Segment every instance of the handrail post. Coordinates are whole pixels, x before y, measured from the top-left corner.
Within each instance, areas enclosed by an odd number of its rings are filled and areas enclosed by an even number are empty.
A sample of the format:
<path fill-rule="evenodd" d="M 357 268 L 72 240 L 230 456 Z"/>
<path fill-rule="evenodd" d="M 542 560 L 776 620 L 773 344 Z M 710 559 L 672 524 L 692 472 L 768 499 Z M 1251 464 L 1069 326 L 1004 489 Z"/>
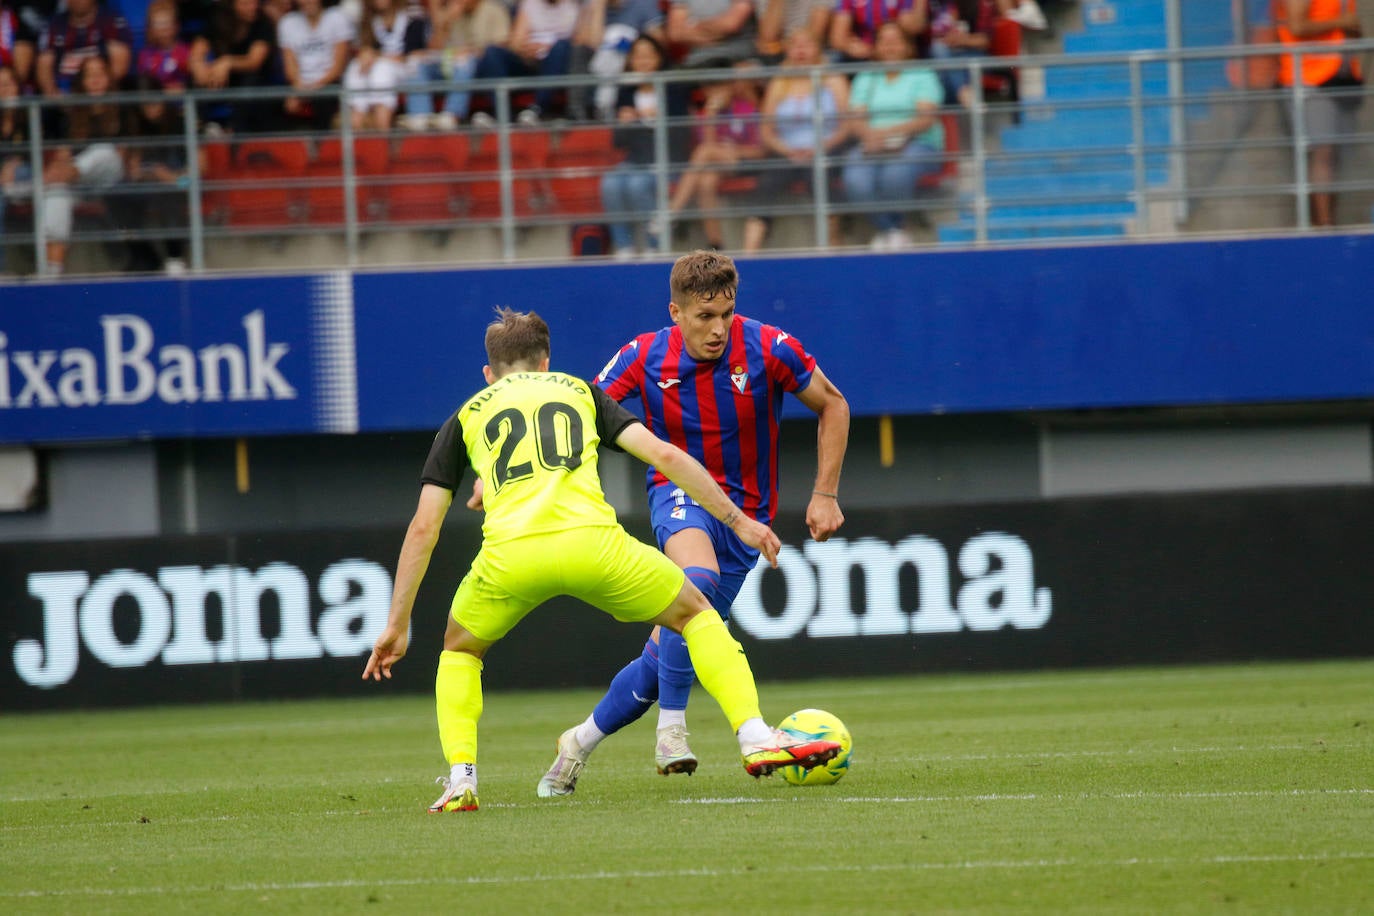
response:
<path fill-rule="evenodd" d="M 651 225 L 657 232 L 662 252 L 672 252 L 672 234 L 671 215 L 669 211 L 670 157 L 667 122 L 671 114 L 668 110 L 666 84 L 661 76 L 654 79 L 655 102 L 659 116 L 654 123 L 654 158 L 656 210 Z"/>
<path fill-rule="evenodd" d="M 499 184 L 501 207 L 501 218 L 502 258 L 506 261 L 515 260 L 516 233 L 514 207 L 514 182 L 512 174 L 513 159 L 510 140 L 511 120 L 510 87 L 508 83 L 501 82 L 494 93 L 497 116 L 497 129 Z"/>
<path fill-rule="evenodd" d="M 822 84 L 821 69 L 813 66 L 810 72 L 812 95 L 811 117 L 815 146 L 812 158 L 812 172 L 813 198 L 815 206 L 814 227 L 818 248 L 824 249 L 829 247 L 829 190 L 826 176 L 827 154 L 825 150 L 824 118 L 820 103 Z"/>
<path fill-rule="evenodd" d="M 188 98 L 183 106 L 184 139 L 186 146 L 187 199 L 190 257 L 192 270 L 198 273 L 204 269 L 204 227 L 202 205 L 202 178 L 200 164 L 200 148 L 198 132 L 198 118 L 194 101 Z"/>
<path fill-rule="evenodd" d="M 1303 53 L 1300 46 L 1296 45 L 1291 48 L 1294 57 L 1293 70 L 1294 77 L 1291 88 L 1293 145 L 1297 226 L 1304 231 L 1311 228 L 1308 200 L 1310 196 L 1308 158 L 1308 140 L 1305 122 L 1305 95 L 1302 75 Z"/>
<path fill-rule="evenodd" d="M 1183 46 L 1181 9 L 1179 0 L 1166 0 L 1165 9 L 1166 43 L 1169 54 L 1167 77 L 1170 123 L 1169 142 L 1170 184 L 1174 194 L 1174 212 L 1176 225 L 1187 221 L 1189 209 L 1187 190 L 1186 163 L 1179 145 L 1186 143 L 1187 125 L 1183 103 L 1185 92 L 1183 73 L 1183 64 L 1180 54 Z"/>
<path fill-rule="evenodd" d="M 971 153 L 971 164 L 973 172 L 974 194 L 973 206 L 975 223 L 975 241 L 982 246 L 989 242 L 989 203 L 987 190 L 985 127 L 986 102 L 982 82 L 983 69 L 981 58 L 968 58 L 970 73 L 970 86 L 973 97 L 970 111 Z"/>
<path fill-rule="evenodd" d="M 1129 61 L 1129 69 L 1131 96 L 1132 153 L 1133 175 L 1133 199 L 1137 215 L 1137 227 L 1148 226 L 1147 198 L 1146 143 L 1143 108 L 1143 78 L 1141 68 L 1141 57 L 1137 54 L 1131 54 Z"/>
<path fill-rule="evenodd" d="M 359 215 L 357 205 L 356 168 L 354 149 L 354 137 L 351 115 L 350 92 L 346 87 L 341 90 L 340 101 L 341 180 L 343 185 L 346 255 L 348 267 L 357 267 L 359 251 Z"/>
<path fill-rule="evenodd" d="M 44 216 L 43 147 L 42 120 L 40 104 L 36 100 L 28 105 L 28 125 L 30 140 L 31 197 L 34 216 L 35 267 L 38 275 L 43 277 L 48 271 L 46 248 L 46 230 Z"/>

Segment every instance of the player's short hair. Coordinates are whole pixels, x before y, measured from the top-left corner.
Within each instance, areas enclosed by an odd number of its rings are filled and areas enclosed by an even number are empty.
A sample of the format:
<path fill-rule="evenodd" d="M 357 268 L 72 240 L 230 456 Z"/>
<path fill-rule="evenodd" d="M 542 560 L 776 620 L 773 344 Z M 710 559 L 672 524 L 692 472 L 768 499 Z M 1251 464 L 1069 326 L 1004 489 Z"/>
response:
<path fill-rule="evenodd" d="M 698 250 L 677 258 L 670 275 L 670 293 L 674 302 L 685 303 L 688 298 L 700 301 L 712 301 L 721 296 L 732 302 L 736 297 L 739 280 L 738 271 L 732 258 L 718 251 Z"/>
<path fill-rule="evenodd" d="M 496 312 L 497 318 L 487 326 L 485 334 L 485 346 L 489 364 L 495 374 L 500 375 L 518 368 L 533 369 L 550 354 L 550 333 L 547 323 L 534 311 L 518 312 L 508 307 L 497 307 Z"/>

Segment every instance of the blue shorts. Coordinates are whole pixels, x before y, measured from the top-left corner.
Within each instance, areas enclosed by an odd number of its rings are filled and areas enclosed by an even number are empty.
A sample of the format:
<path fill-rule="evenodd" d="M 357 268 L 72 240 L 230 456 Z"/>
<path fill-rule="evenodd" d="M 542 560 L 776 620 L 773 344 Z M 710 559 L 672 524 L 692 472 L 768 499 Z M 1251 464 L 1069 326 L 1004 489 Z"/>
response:
<path fill-rule="evenodd" d="M 747 576 L 757 564 L 759 553 L 744 543 L 728 528 L 677 487 L 667 484 L 649 489 L 650 516 L 660 551 L 672 535 L 682 530 L 694 528 L 704 530 L 711 539 L 720 573 L 720 581 L 714 606 L 723 619 L 729 620 L 729 611 Z"/>

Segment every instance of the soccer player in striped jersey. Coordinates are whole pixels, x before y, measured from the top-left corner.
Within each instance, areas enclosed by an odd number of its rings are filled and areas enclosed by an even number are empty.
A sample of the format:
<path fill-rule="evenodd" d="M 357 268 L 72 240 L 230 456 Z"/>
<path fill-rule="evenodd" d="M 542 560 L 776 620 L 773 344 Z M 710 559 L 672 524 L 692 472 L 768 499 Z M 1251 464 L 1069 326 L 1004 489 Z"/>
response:
<path fill-rule="evenodd" d="M 782 330 L 736 314 L 738 273 L 732 258 L 714 251 L 698 251 L 677 259 L 670 276 L 670 327 L 638 336 L 620 349 L 595 380 L 616 401 L 640 400 L 648 428 L 701 462 L 742 513 L 764 524 L 771 523 L 777 507 L 779 428 L 785 393 L 791 393 L 819 416 L 817 475 L 806 513 L 810 533 L 818 542 L 828 539 L 843 523 L 837 488 L 848 437 L 849 409 L 843 396 L 797 339 Z M 688 651 L 677 635 L 658 627 L 639 656 L 621 670 L 587 720 L 560 735 L 556 759 L 537 787 L 539 797 L 570 795 L 591 751 L 607 736 L 641 717 L 656 700 L 659 706 L 655 767 L 662 774 L 695 772 L 698 761 L 687 743 L 686 708 L 694 673 Z M 724 618 L 759 555 L 664 475 L 660 467 L 647 472 L 651 518 L 660 548 L 686 573 Z"/>
<path fill-rule="evenodd" d="M 628 535 L 604 497 L 598 470 L 598 446 L 621 449 L 659 468 L 734 535 L 775 564 L 780 541 L 767 525 L 741 513 L 696 459 L 652 434 L 638 419 L 592 384 L 549 369 L 549 331 L 539 315 L 502 309 L 486 332 L 488 386 L 464 402 L 438 432 L 424 468 L 418 505 L 401 550 L 388 620 L 366 665 L 363 677 L 381 681 L 406 651 L 412 607 L 455 490 L 469 465 L 485 483 L 481 499 L 485 510 L 482 547 L 453 598 L 436 680 L 436 703 L 441 743 L 451 769 L 431 813 L 477 810 L 477 725 L 482 709 L 481 675 L 484 653 L 541 602 L 561 594 L 574 596 L 626 622 L 647 622 L 682 633 L 708 692 L 719 702 L 739 740 L 746 772 L 757 777 L 789 765 L 816 766 L 836 756 L 839 743 L 802 740 L 768 727 L 761 718 L 755 684 L 742 649 L 700 591 L 668 557 Z"/>

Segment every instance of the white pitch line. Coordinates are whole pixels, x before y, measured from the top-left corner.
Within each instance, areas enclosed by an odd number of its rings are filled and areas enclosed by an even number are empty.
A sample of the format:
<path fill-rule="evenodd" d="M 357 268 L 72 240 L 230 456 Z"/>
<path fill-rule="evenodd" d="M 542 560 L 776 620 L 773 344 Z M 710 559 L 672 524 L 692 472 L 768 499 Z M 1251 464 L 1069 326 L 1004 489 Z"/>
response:
<path fill-rule="evenodd" d="M 1128 757 L 1171 754 L 1269 753 L 1308 750 L 1328 752 L 1338 750 L 1360 749 L 1374 751 L 1374 745 L 1363 743 L 1270 745 L 1258 746 L 1225 746 L 1142 748 L 997 754 L 924 755 L 901 758 L 904 763 L 1053 759 Z M 84 800 L 191 794 L 209 790 L 209 786 L 175 790 L 156 788 L 83 795 Z M 49 796 L 11 796 L 0 799 L 3 803 L 54 803 L 63 800 Z M 286 789 L 299 783 L 283 778 L 265 783 L 254 784 L 265 788 Z M 635 772 L 637 767 L 612 765 L 611 770 L 603 767 L 598 771 L 617 774 Z M 394 783 L 395 779 L 387 779 L 386 784 Z"/>
<path fill-rule="evenodd" d="M 1092 750 L 1036 752 L 1005 754 L 970 754 L 922 755 L 918 761 L 937 761 L 941 762 L 1046 759 L 1096 758 L 1122 756 L 1126 757 L 1167 754 L 1264 753 L 1299 751 L 1323 752 L 1354 749 L 1374 750 L 1374 743 L 1345 743 L 1335 744 L 1314 742 L 1302 744 L 1227 747 L 1223 746 L 1186 747 L 1182 746 Z"/>
<path fill-rule="evenodd" d="M 982 801 L 1040 801 L 1161 799 L 1166 800 L 1242 798 L 1249 797 L 1283 797 L 1361 795 L 1374 795 L 1374 788 L 1352 788 L 1344 789 L 1244 790 L 1213 792 L 1144 792 L 1040 794 L 1036 793 L 890 797 L 884 796 L 853 796 L 830 799 L 838 803 L 936 803 Z M 693 798 L 672 800 L 676 804 L 783 804 L 804 801 L 802 796 L 793 795 L 786 798 L 746 797 Z"/>
<path fill-rule="evenodd" d="M 814 862 L 745 868 L 602 871 L 567 874 L 532 874 L 490 877 L 434 877 L 397 879 L 278 882 L 245 882 L 192 886 L 163 886 L 120 888 L 91 887 L 0 891 L 0 899 L 40 899 L 45 898 L 161 896 L 200 893 L 243 893 L 360 888 L 491 885 L 496 886 L 567 882 L 738 876 L 771 873 L 867 873 L 911 871 L 1083 868 L 1111 868 L 1311 862 L 1317 863 L 1374 860 L 1374 851 L 1350 851 L 1329 853 L 1261 855 L 1219 855 L 1193 859 L 1137 857 L 1101 860 L 1083 859 L 1040 859 L 845 865 L 830 865 Z"/>
<path fill-rule="evenodd" d="M 1215 792 L 1144 792 L 1043 794 L 1031 793 L 997 793 L 939 796 L 852 796 L 826 797 L 808 793 L 774 797 L 740 796 L 672 799 L 666 803 L 684 805 L 712 805 L 795 804 L 820 800 L 840 804 L 915 804 L 1012 801 L 1049 801 L 1054 802 L 1100 800 L 1165 800 L 1374 795 L 1374 788 L 1345 788 L 1341 789 L 1241 790 Z M 361 809 L 214 815 L 199 817 L 159 817 L 154 820 L 160 827 L 176 827 L 207 823 L 241 823 L 286 817 L 367 817 L 417 813 L 424 808 L 418 804 L 413 807 L 376 807 Z M 84 829 L 131 827 L 135 822 L 127 818 L 116 821 L 45 823 L 18 825 L 0 825 L 0 833 L 63 832 L 77 825 Z M 546 809 L 573 807 L 597 807 L 604 803 L 598 799 L 579 799 L 554 802 L 513 802 L 483 803 L 483 809 Z"/>

